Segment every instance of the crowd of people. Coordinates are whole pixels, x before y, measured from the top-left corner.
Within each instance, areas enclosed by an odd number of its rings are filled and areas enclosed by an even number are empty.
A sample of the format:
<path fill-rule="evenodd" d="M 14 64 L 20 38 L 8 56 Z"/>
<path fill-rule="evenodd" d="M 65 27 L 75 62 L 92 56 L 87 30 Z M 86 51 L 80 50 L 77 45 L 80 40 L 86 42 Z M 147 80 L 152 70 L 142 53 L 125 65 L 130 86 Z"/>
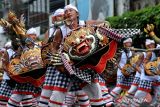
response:
<path fill-rule="evenodd" d="M 86 27 L 90 26 L 95 27 L 102 27 L 109 28 L 110 26 L 108 22 L 103 21 L 87 20 L 88 21 L 79 20 L 79 13 L 77 8 L 71 4 L 64 6 L 64 9 L 57 9 L 52 16 L 52 21 L 53 27 L 49 28 L 45 35 L 44 41 L 38 42 L 36 41 L 38 37 L 37 33 L 35 28 L 31 28 L 26 31 L 26 38 L 20 41 L 22 44 L 18 42 L 12 41 L 6 44 L 0 51 L 1 56 L 3 60 L 4 65 L 9 65 L 13 58 L 20 56 L 30 49 L 38 48 L 43 49 L 43 46 L 50 45 L 49 50 L 46 54 L 53 52 L 47 59 L 53 64 L 44 65 L 45 69 L 37 69 L 42 71 L 44 75 L 43 83 L 36 85 L 31 82 L 33 81 L 24 82 L 20 82 L 13 78 L 11 74 L 6 70 L 11 66 L 6 66 L 3 70 L 3 77 L 1 81 L 0 88 L 0 107 L 66 107 L 130 107 L 138 107 L 145 103 L 153 107 L 160 107 L 160 77 L 158 73 L 159 67 L 158 58 L 154 51 L 149 51 L 139 52 L 135 51 L 132 46 L 133 38 L 126 38 L 123 42 L 123 49 L 120 60 L 116 66 L 118 66 L 117 75 L 117 80 L 115 88 L 114 87 L 112 91 L 108 88 L 105 80 L 99 73 L 97 73 L 95 69 L 87 68 L 83 70 L 75 66 L 72 63 L 66 54 L 61 54 L 63 47 L 60 45 L 64 44 L 65 39 L 71 32 L 76 30 L 82 27 Z M 79 78 L 68 72 L 68 71 L 72 72 L 72 70 L 79 72 L 87 72 L 92 75 L 90 83 L 85 80 L 86 79 Z M 145 44 L 146 50 L 156 49 L 156 45 L 154 39 L 146 39 Z M 149 70 L 150 74 L 146 73 L 146 70 L 148 70 L 145 65 L 156 60 L 157 68 L 151 67 Z M 31 59 L 27 61 L 14 68 L 16 69 L 25 70 L 23 66 L 29 64 Z M 137 55 L 139 55 L 137 60 L 132 64 L 124 69 L 125 65 L 129 64 L 131 59 Z M 34 64 L 28 67 L 26 71 L 34 70 Z M 78 38 L 74 38 L 76 42 L 82 42 Z M 105 37 L 99 35 L 100 41 Z M 105 46 L 107 39 L 101 43 Z M 111 57 L 109 60 L 111 61 L 116 59 Z M 6 58 L 4 54 L 8 54 L 8 59 Z M 32 54 L 37 54 L 35 50 Z M 79 36 L 82 40 L 83 35 Z M 85 54 L 80 52 L 77 54 Z M 122 91 L 124 93 L 122 96 Z M 112 48 L 112 45 L 109 47 Z M 127 76 L 126 73 L 123 72 L 127 72 Z"/>

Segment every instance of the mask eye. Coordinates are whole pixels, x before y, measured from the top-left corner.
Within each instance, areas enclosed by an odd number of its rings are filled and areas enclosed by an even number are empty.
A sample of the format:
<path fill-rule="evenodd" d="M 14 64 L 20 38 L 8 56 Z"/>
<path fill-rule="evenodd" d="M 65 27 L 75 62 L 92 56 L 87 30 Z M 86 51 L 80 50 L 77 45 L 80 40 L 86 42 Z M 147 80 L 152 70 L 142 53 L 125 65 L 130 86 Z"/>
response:
<path fill-rule="evenodd" d="M 73 42 L 72 40 L 71 45 L 74 46 L 75 44 L 74 40 Z"/>
<path fill-rule="evenodd" d="M 81 35 L 80 38 L 80 39 L 84 39 L 85 35 Z"/>

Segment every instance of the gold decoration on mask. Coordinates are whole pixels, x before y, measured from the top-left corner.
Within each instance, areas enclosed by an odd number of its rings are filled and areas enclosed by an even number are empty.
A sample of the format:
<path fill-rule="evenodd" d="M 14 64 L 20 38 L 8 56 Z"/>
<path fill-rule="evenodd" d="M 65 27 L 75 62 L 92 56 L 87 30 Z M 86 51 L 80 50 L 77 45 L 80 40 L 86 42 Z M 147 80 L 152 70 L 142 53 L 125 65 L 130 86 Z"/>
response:
<path fill-rule="evenodd" d="M 73 40 L 74 42 L 77 38 L 81 38 L 82 35 L 86 36 L 87 35 L 91 34 L 95 34 L 95 31 L 93 27 L 82 27 L 84 28 L 75 29 L 77 30 L 73 31 L 72 32 L 69 36 L 65 38 L 64 46 L 64 50 L 67 51 L 68 51 L 69 48 L 73 46 Z"/>
<path fill-rule="evenodd" d="M 19 19 L 18 19 L 15 13 L 11 11 L 9 11 L 8 14 L 8 19 L 2 19 L 1 17 L 0 21 L 0 25 L 3 27 L 11 29 L 18 35 L 24 37 L 25 37 L 26 30 L 25 27 L 24 21 L 21 14 L 21 18 Z"/>

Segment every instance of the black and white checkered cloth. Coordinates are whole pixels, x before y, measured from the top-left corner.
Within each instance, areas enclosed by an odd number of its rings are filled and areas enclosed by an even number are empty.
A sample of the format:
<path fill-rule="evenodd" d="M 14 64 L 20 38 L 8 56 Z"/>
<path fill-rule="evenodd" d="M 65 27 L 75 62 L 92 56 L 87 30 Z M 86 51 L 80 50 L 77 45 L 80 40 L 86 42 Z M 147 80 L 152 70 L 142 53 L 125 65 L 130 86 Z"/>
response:
<path fill-rule="evenodd" d="M 140 82 L 138 86 L 139 89 L 143 89 L 145 91 L 146 89 L 146 91 L 150 90 L 151 91 L 153 83 L 153 81 L 145 80 L 140 80 Z"/>
<path fill-rule="evenodd" d="M 77 68 L 73 69 L 75 70 L 75 74 L 74 75 L 85 82 L 88 82 L 86 83 L 91 84 L 92 80 L 91 70 L 90 69 L 82 70 L 81 70 Z"/>
<path fill-rule="evenodd" d="M 140 81 L 140 77 L 135 77 L 132 84 L 137 85 L 139 85 Z"/>
<path fill-rule="evenodd" d="M 135 35 L 140 34 L 140 29 L 112 29 L 113 31 L 114 32 L 121 35 L 126 38 L 133 37 Z"/>
<path fill-rule="evenodd" d="M 70 85 L 71 81 L 70 76 L 64 73 L 59 73 L 55 76 L 57 77 L 54 77 L 54 82 L 55 80 L 54 87 L 57 87 L 63 89 L 68 90 L 68 88 Z"/>
<path fill-rule="evenodd" d="M 105 35 L 110 38 L 119 42 L 124 38 L 134 37 L 132 36 L 139 34 L 140 34 L 140 29 L 117 29 L 105 28 L 101 27 L 98 29 L 100 34 Z"/>
<path fill-rule="evenodd" d="M 82 83 L 82 81 L 73 81 L 71 87 L 69 91 L 72 92 L 76 91 L 81 90 L 80 83 Z"/>
<path fill-rule="evenodd" d="M 134 79 L 134 75 L 130 75 L 129 77 L 126 77 L 122 75 L 120 76 L 118 76 L 117 79 L 117 84 L 120 85 L 127 86 L 131 86 L 132 83 Z"/>
<path fill-rule="evenodd" d="M 101 83 L 105 84 L 106 82 L 103 77 L 98 74 L 95 74 L 95 78 L 94 79 L 100 83 Z"/>
<path fill-rule="evenodd" d="M 72 68 L 72 67 L 69 63 L 68 61 L 62 53 L 61 55 L 62 61 L 69 74 L 71 75 L 75 73 Z"/>
<path fill-rule="evenodd" d="M 0 99 L 2 97 L 10 99 L 8 98 L 11 96 L 13 88 L 8 85 L 7 80 L 3 80 L 1 81 L 0 90 Z"/>
<path fill-rule="evenodd" d="M 120 42 L 123 37 L 123 35 L 121 35 L 113 31 L 113 29 L 109 28 L 100 27 L 98 30 L 101 35 L 105 35 L 110 38 L 119 42 Z"/>
<path fill-rule="evenodd" d="M 47 68 L 47 69 L 45 77 L 44 85 L 42 86 L 54 86 L 55 83 L 54 78 L 59 74 L 59 70 L 58 72 L 54 66 L 50 66 L 48 67 Z"/>
<path fill-rule="evenodd" d="M 13 93 L 17 93 L 21 94 L 22 93 L 27 93 L 25 94 L 29 93 L 33 95 L 40 95 L 41 91 L 41 87 L 36 87 L 34 86 L 30 83 L 17 83 L 13 91 Z"/>
<path fill-rule="evenodd" d="M 74 71 L 73 69 L 71 65 L 70 65 L 68 61 L 63 54 L 61 55 L 62 61 L 66 69 L 70 75 L 73 75 L 82 80 L 90 84 L 91 84 L 91 79 L 92 81 L 91 75 L 88 70 L 83 70 L 83 71 L 77 68 L 74 68 Z"/>

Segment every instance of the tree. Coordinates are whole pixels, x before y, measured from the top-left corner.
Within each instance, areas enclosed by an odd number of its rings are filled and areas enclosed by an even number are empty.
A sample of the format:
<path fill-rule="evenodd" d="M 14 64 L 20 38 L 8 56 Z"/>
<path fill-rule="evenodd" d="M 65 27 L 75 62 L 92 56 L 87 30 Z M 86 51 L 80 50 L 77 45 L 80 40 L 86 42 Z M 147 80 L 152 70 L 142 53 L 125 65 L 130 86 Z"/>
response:
<path fill-rule="evenodd" d="M 114 28 L 137 28 L 141 29 L 142 33 L 143 32 L 140 36 L 136 36 L 133 38 L 135 42 L 134 43 L 135 46 L 138 47 L 142 47 L 138 44 L 144 44 L 145 38 L 146 38 L 146 34 L 143 31 L 143 30 L 146 25 L 147 24 L 151 24 L 151 23 L 155 25 L 155 31 L 156 35 L 160 35 L 160 29 L 159 31 L 160 27 L 160 5 L 157 5 L 157 6 L 145 8 L 141 10 L 139 10 L 132 12 L 127 12 L 122 15 L 123 16 L 119 16 L 109 17 L 105 19 L 108 21 L 109 21 L 113 29 Z"/>

